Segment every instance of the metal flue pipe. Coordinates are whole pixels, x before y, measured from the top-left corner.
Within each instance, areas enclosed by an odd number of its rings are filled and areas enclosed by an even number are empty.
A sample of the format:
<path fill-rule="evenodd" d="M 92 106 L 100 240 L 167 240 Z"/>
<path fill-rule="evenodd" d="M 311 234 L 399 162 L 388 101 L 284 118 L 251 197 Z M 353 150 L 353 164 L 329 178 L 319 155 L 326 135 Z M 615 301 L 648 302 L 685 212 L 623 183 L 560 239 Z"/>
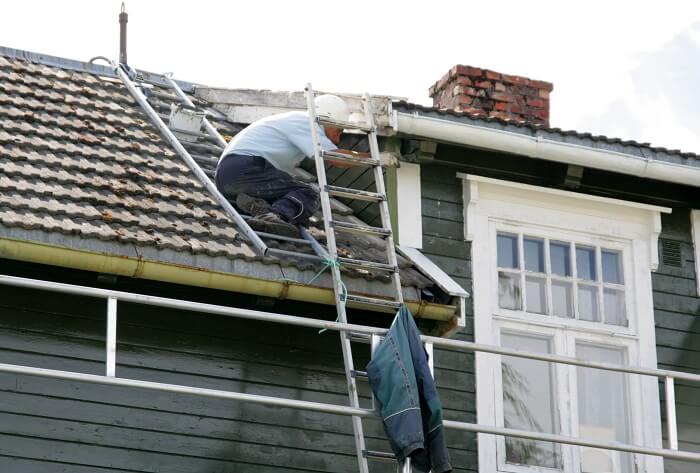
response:
<path fill-rule="evenodd" d="M 119 63 L 126 65 L 127 63 L 127 31 L 128 15 L 125 11 L 125 5 L 122 1 L 121 7 L 121 11 L 119 15 L 120 33 Z"/>

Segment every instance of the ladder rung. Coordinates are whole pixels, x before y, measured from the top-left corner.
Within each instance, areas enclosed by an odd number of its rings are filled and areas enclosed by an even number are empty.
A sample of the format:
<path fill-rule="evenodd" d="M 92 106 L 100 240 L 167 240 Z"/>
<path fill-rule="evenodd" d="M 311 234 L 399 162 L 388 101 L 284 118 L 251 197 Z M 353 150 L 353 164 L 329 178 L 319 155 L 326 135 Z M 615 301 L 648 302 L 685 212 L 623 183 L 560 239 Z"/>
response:
<path fill-rule="evenodd" d="M 375 202 L 380 202 L 385 200 L 385 196 L 383 194 L 355 189 L 339 187 L 337 186 L 325 185 L 326 192 L 335 197 L 341 197 L 359 200 Z"/>
<path fill-rule="evenodd" d="M 371 335 L 363 333 L 352 332 L 348 332 L 346 335 L 351 342 L 366 343 L 368 344 L 371 343 Z"/>
<path fill-rule="evenodd" d="M 327 117 L 319 116 L 317 118 L 318 123 L 335 127 L 344 129 L 361 131 L 367 133 L 373 132 L 375 128 L 369 126 L 365 123 L 357 122 L 344 121 L 334 120 Z"/>
<path fill-rule="evenodd" d="M 308 245 L 312 243 L 304 239 L 289 237 L 281 235 L 263 232 L 255 232 L 262 238 L 272 239 L 280 241 L 292 242 L 297 244 Z"/>
<path fill-rule="evenodd" d="M 352 376 L 356 378 L 360 378 L 367 379 L 368 377 L 368 375 L 366 371 L 354 370 L 351 371 Z"/>
<path fill-rule="evenodd" d="M 392 233 L 391 229 L 355 224 L 347 222 L 333 221 L 332 223 L 335 229 L 351 233 L 364 234 L 370 234 L 385 237 L 389 237 Z"/>
<path fill-rule="evenodd" d="M 271 256 L 276 255 L 286 257 L 293 257 L 312 260 L 315 261 L 324 261 L 321 257 L 315 254 L 304 253 L 285 250 L 274 248 L 268 248 L 267 254 Z"/>
<path fill-rule="evenodd" d="M 397 267 L 389 264 L 355 259 L 342 257 L 339 257 L 338 260 L 342 265 L 352 267 L 364 269 L 372 269 L 391 272 L 395 272 L 399 269 Z"/>
<path fill-rule="evenodd" d="M 370 297 L 362 296 L 351 294 L 347 294 L 346 299 L 347 302 L 352 302 L 363 305 L 369 305 L 395 309 L 400 309 L 403 304 L 394 300 L 384 299 L 379 299 Z"/>
<path fill-rule="evenodd" d="M 362 452 L 364 457 L 379 460 L 394 462 L 396 461 L 396 457 L 393 453 L 377 451 L 366 450 Z"/>
<path fill-rule="evenodd" d="M 381 163 L 374 159 L 370 158 L 366 158 L 354 157 L 351 155 L 329 151 L 323 151 L 321 152 L 323 159 L 328 160 L 338 161 L 350 165 L 369 167 L 379 166 Z"/>

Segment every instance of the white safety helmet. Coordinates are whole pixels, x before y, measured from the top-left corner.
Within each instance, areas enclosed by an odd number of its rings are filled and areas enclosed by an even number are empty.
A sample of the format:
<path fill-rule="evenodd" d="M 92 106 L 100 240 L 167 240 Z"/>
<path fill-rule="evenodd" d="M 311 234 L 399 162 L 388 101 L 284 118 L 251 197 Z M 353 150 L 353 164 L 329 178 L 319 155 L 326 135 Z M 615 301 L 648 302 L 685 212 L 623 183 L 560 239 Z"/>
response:
<path fill-rule="evenodd" d="M 318 116 L 324 116 L 337 121 L 345 122 L 349 121 L 349 108 L 345 101 L 339 97 L 334 95 L 327 94 L 316 97 L 315 100 L 316 112 Z"/>

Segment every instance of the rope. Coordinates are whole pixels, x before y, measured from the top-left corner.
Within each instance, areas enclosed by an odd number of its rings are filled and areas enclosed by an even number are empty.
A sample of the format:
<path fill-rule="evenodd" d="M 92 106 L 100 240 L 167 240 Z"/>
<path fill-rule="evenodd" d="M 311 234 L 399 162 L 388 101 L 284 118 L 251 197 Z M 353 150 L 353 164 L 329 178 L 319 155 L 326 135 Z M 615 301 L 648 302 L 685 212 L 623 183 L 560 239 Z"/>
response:
<path fill-rule="evenodd" d="M 309 285 L 317 279 L 324 272 L 329 268 L 333 268 L 340 271 L 340 264 L 337 259 L 332 259 L 328 257 L 324 257 L 323 260 L 324 266 L 305 284 Z M 347 300 L 347 296 L 348 292 L 345 284 L 341 278 L 340 283 L 342 291 L 341 296 L 341 302 L 344 306 Z M 317 333 L 321 334 L 328 329 L 322 329 Z M 340 319 L 336 318 L 335 322 L 338 322 Z"/>

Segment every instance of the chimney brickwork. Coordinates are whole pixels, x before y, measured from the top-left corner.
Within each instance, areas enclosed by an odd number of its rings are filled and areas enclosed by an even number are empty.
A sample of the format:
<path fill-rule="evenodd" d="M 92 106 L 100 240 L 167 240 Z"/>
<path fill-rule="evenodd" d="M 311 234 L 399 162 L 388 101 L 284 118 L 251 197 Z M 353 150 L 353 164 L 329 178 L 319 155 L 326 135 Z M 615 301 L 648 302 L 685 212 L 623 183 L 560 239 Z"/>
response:
<path fill-rule="evenodd" d="M 456 65 L 452 69 L 429 89 L 429 94 L 433 101 L 433 106 L 442 109 L 448 109 L 481 117 L 490 117 L 521 123 L 549 126 L 549 96 L 554 87 L 551 83 L 464 65 Z"/>

